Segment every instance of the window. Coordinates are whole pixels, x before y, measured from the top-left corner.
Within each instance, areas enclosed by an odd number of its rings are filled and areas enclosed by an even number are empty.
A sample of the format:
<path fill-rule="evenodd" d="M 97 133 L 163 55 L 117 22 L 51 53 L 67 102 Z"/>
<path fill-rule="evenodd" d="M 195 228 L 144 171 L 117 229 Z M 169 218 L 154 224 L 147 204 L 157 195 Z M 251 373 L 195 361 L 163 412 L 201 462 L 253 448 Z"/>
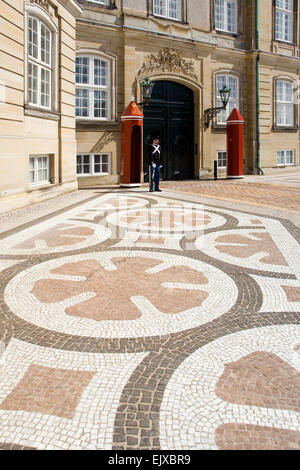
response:
<path fill-rule="evenodd" d="M 111 107 L 110 103 L 111 89 L 110 65 L 109 61 L 104 59 L 90 56 L 81 56 L 76 58 L 76 118 L 84 118 L 109 120 L 111 115 Z"/>
<path fill-rule="evenodd" d="M 277 166 L 281 166 L 292 165 L 294 164 L 294 150 L 279 150 L 281 151 L 277 151 Z"/>
<path fill-rule="evenodd" d="M 28 49 L 27 85 L 28 97 L 28 101 L 30 105 L 47 109 L 51 109 L 52 81 L 52 33 L 46 25 L 40 20 L 32 16 L 28 16 L 28 41 L 27 45 Z"/>
<path fill-rule="evenodd" d="M 153 0 L 153 11 L 154 15 L 156 15 L 172 19 L 181 20 L 182 18 L 182 0 Z"/>
<path fill-rule="evenodd" d="M 100 154 L 81 154 L 77 155 L 77 175 L 82 176 L 87 176 L 105 174 L 111 174 L 111 153 L 102 153 Z"/>
<path fill-rule="evenodd" d="M 225 75 L 216 75 L 216 93 L 217 99 L 216 106 L 219 107 L 223 106 L 220 95 L 219 91 L 225 84 L 231 91 L 229 101 L 226 110 L 222 111 L 217 116 L 217 124 L 222 124 L 220 125 L 226 124 L 227 119 L 231 113 L 235 106 L 239 109 L 239 79 L 233 76 L 223 74 Z"/>
<path fill-rule="evenodd" d="M 294 0 L 276 0 L 275 7 L 275 39 L 278 40 L 292 43 L 294 39 Z"/>
<path fill-rule="evenodd" d="M 218 168 L 226 168 L 227 166 L 227 155 L 226 151 L 218 151 L 217 154 Z"/>
<path fill-rule="evenodd" d="M 30 157 L 29 174 L 29 179 L 30 185 L 37 185 L 49 183 L 50 179 L 49 160 L 49 155 L 39 155 Z"/>
<path fill-rule="evenodd" d="M 294 127 L 294 114 L 293 91 L 293 83 L 289 81 L 283 80 L 276 80 L 276 126 L 285 126 Z"/>
<path fill-rule="evenodd" d="M 215 28 L 218 30 L 234 34 L 237 34 L 237 0 L 215 0 Z"/>

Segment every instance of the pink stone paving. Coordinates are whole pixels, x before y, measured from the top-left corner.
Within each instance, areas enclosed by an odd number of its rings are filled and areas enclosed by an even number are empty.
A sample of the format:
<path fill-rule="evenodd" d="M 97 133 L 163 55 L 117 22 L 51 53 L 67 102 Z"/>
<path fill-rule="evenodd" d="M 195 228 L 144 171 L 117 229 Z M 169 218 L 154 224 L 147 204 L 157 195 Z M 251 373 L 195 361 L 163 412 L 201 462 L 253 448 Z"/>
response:
<path fill-rule="evenodd" d="M 162 228 L 168 228 L 173 229 L 181 225 L 187 225 L 191 227 L 198 227 L 198 225 L 208 225 L 212 218 L 206 214 L 200 214 L 193 211 L 189 213 L 189 209 L 182 210 L 179 208 L 178 210 L 162 209 L 155 209 L 151 212 L 146 210 L 138 210 L 134 212 L 130 212 L 128 216 L 123 216 L 120 218 L 121 222 L 125 222 L 127 224 L 140 224 Z"/>
<path fill-rule="evenodd" d="M 69 419 L 73 417 L 77 406 L 84 390 L 88 385 L 95 374 L 94 372 L 57 369 L 32 364 L 18 384 L 8 396 L 0 405 L 0 410 L 11 410 L 26 411 L 34 413 L 40 413 L 53 415 Z"/>
<path fill-rule="evenodd" d="M 78 227 L 71 224 L 59 224 L 50 229 L 44 231 L 28 239 L 21 243 L 17 244 L 14 248 L 21 248 L 26 249 L 35 248 L 37 241 L 44 241 L 48 247 L 57 247 L 69 245 L 73 245 L 86 240 L 87 237 L 94 234 L 94 230 L 87 227 Z"/>
<path fill-rule="evenodd" d="M 165 313 L 174 314 L 201 305 L 208 296 L 207 292 L 200 290 L 175 289 L 162 287 L 163 282 L 198 284 L 205 284 L 209 282 L 203 274 L 191 268 L 180 266 L 174 266 L 157 273 L 146 273 L 148 269 L 160 265 L 161 261 L 142 258 L 114 258 L 113 262 L 118 269 L 111 271 L 105 270 L 97 260 L 86 260 L 75 263 L 66 264 L 59 268 L 52 270 L 52 274 L 59 274 L 75 276 L 84 276 L 87 281 L 66 281 L 50 279 L 44 279 L 36 282 L 32 292 L 39 301 L 47 303 L 59 302 L 84 292 L 95 293 L 95 297 L 67 308 L 66 313 L 73 316 L 89 318 L 97 321 L 106 320 L 130 320 L 139 318 L 141 313 L 131 300 L 131 296 L 144 296 L 159 310 Z"/>
<path fill-rule="evenodd" d="M 269 253 L 260 260 L 260 262 L 267 264 L 285 266 L 289 265 L 288 264 L 285 259 L 268 233 L 251 233 L 251 236 L 255 236 L 259 240 L 254 240 L 242 235 L 229 235 L 221 236 L 216 239 L 216 243 L 225 243 L 229 245 L 216 245 L 217 251 L 239 258 L 248 258 L 258 253 L 265 252 Z M 240 244 L 244 246 L 236 246 L 230 244 Z"/>
<path fill-rule="evenodd" d="M 300 212 L 300 188 L 255 182 L 242 181 L 238 182 L 226 181 L 201 181 L 194 180 L 190 181 L 165 181 L 161 183 L 161 189 L 178 193 L 189 194 L 195 196 L 214 198 L 223 200 L 234 201 L 251 205 L 281 209 L 288 211 Z"/>
<path fill-rule="evenodd" d="M 138 201 L 130 198 L 110 198 L 105 201 L 105 204 L 109 204 L 117 208 L 121 206 L 125 205 L 128 207 L 135 205 Z"/>
<path fill-rule="evenodd" d="M 289 430 L 264 427 L 247 424 L 238 424 L 230 423 L 218 427 L 215 434 L 217 446 L 222 450 L 300 450 L 300 432 Z"/>
<path fill-rule="evenodd" d="M 300 302 L 300 285 L 299 287 L 287 286 L 282 286 L 282 287 L 285 292 L 288 302 Z"/>
<path fill-rule="evenodd" d="M 47 226 L 44 213 L 30 221 L 28 214 L 24 223 L 4 233 L 0 269 L 1 308 L 0 317 L 0 448 L 73 449 L 151 450 L 190 449 L 271 450 L 300 450 L 300 372 L 296 364 L 300 354 L 299 321 L 300 284 L 295 281 L 298 272 L 297 229 L 287 212 L 297 210 L 293 190 L 287 190 L 263 185 L 260 189 L 260 204 L 288 208 L 280 220 L 272 211 L 262 216 L 253 209 L 246 213 L 211 205 L 206 208 L 199 197 L 199 205 L 168 199 L 166 193 L 149 195 L 143 191 L 90 195 L 83 206 L 71 203 L 64 211 L 49 204 Z M 220 198 L 252 201 L 255 186 L 246 184 L 189 182 L 175 183 L 162 182 L 162 186 L 190 191 L 208 196 L 206 189 Z M 100 227 L 86 220 L 95 216 L 99 224 L 117 225 L 121 228 L 96 245 L 86 246 L 95 239 Z M 183 243 L 193 227 L 207 229 L 207 246 Z M 121 230 L 126 223 L 133 237 L 129 243 Z M 10 255 L 11 245 L 29 252 Z M 171 239 L 170 234 L 181 231 Z M 70 257 L 72 246 L 76 253 Z"/>
<path fill-rule="evenodd" d="M 300 373 L 276 355 L 271 353 L 263 352 L 255 352 L 233 363 L 226 364 L 225 369 L 216 386 L 216 395 L 223 400 L 232 403 L 246 405 L 289 410 L 300 411 Z"/>
<path fill-rule="evenodd" d="M 141 243 L 158 245 L 159 244 L 164 244 L 165 240 L 164 238 L 155 238 L 154 236 L 152 237 L 147 238 L 143 237 L 139 237 L 139 239 L 135 242 L 137 243 Z"/>

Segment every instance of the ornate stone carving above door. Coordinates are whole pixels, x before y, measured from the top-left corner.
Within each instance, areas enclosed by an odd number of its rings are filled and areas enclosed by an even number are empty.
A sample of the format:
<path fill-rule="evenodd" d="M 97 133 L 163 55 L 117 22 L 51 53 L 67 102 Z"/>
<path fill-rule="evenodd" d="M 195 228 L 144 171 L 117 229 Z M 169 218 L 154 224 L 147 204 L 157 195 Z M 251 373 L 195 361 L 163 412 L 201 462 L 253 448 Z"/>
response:
<path fill-rule="evenodd" d="M 152 54 L 148 55 L 140 70 L 139 75 L 150 73 L 158 71 L 163 72 L 167 72 L 178 73 L 190 76 L 195 79 L 197 76 L 194 71 L 194 61 L 188 61 L 182 58 L 179 51 L 175 49 L 171 48 L 164 48 L 157 54 Z"/>
<path fill-rule="evenodd" d="M 30 0 L 31 3 L 36 4 L 42 7 L 43 8 L 48 11 L 50 10 L 50 5 L 49 0 Z"/>

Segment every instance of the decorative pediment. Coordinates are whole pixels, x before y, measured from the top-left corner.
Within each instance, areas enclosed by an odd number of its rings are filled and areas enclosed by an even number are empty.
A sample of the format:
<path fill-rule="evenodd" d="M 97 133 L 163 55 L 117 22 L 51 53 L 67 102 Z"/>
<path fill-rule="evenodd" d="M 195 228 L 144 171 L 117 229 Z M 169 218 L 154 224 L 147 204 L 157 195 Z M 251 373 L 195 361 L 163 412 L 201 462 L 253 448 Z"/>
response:
<path fill-rule="evenodd" d="M 43 8 L 49 12 L 50 8 L 50 5 L 49 0 L 30 0 L 31 3 L 36 4 Z"/>
<path fill-rule="evenodd" d="M 179 51 L 171 48 L 164 48 L 157 54 L 152 54 L 148 55 L 140 70 L 139 75 L 160 71 L 161 72 L 167 72 L 178 73 L 191 76 L 196 79 L 197 77 L 194 71 L 194 61 L 188 61 L 182 58 Z"/>

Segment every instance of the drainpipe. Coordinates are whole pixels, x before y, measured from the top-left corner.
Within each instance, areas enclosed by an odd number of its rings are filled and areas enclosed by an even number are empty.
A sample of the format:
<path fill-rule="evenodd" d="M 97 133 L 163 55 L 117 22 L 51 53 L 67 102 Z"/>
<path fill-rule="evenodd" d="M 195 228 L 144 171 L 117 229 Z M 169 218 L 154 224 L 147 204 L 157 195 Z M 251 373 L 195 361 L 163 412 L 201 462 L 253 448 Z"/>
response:
<path fill-rule="evenodd" d="M 256 104 L 257 116 L 256 120 L 257 134 L 257 166 L 259 175 L 265 175 L 261 167 L 261 151 L 260 128 L 260 55 L 259 51 L 260 47 L 259 36 L 259 0 L 256 0 L 256 48 L 257 52 L 256 65 Z"/>

